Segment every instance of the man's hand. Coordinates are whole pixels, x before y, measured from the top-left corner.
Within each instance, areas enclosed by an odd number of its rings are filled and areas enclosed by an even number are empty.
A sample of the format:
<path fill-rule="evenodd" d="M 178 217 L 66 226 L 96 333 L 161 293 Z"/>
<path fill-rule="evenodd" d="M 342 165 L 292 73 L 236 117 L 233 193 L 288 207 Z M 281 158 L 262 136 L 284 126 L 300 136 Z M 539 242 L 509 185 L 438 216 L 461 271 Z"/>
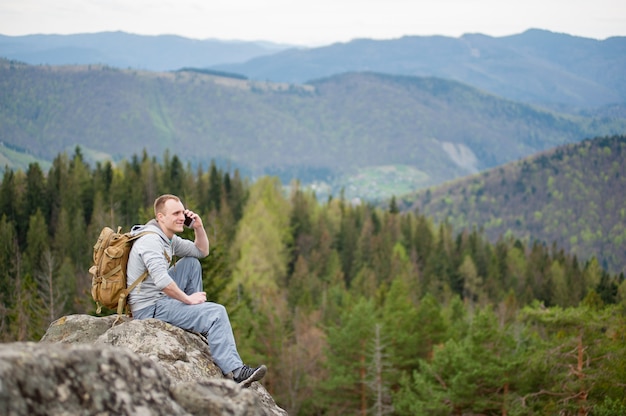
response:
<path fill-rule="evenodd" d="M 192 226 L 195 236 L 194 244 L 202 253 L 206 257 L 209 253 L 209 243 L 207 235 L 202 220 L 199 215 L 194 212 L 190 210 L 186 209 L 184 212 L 185 215 L 190 217 L 195 220 Z"/>
<path fill-rule="evenodd" d="M 206 301 L 206 292 L 196 292 L 190 295 L 188 295 L 179 288 L 175 282 L 172 282 L 162 290 L 166 295 L 182 302 L 189 305 L 198 304 L 202 303 Z"/>
<path fill-rule="evenodd" d="M 192 304 L 190 305 L 204 303 L 206 300 L 206 292 L 197 292 L 188 296 L 188 300 L 190 301 L 185 303 L 190 304 Z"/>
<path fill-rule="evenodd" d="M 202 220 L 200 216 L 194 212 L 188 209 L 184 209 L 184 215 L 193 219 L 195 221 L 194 222 L 191 228 L 193 228 L 195 232 L 196 231 L 204 228 Z"/>

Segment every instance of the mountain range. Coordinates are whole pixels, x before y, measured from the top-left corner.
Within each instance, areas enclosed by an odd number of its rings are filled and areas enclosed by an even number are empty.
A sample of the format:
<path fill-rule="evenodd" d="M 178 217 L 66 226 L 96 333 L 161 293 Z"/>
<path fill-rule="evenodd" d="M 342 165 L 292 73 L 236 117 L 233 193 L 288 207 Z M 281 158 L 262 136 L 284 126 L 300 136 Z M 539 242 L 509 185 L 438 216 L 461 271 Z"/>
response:
<path fill-rule="evenodd" d="M 122 69 L 129 68 L 156 71 L 172 71 L 189 67 L 237 73 L 254 80 L 301 84 L 313 80 L 347 72 L 374 72 L 399 75 L 435 77 L 459 81 L 510 100 L 538 104 L 562 111 L 575 112 L 608 105 L 604 112 L 615 113 L 615 104 L 623 115 L 626 98 L 626 78 L 623 70 L 626 66 L 626 37 L 612 37 L 602 41 L 536 29 L 531 29 L 519 34 L 501 37 L 493 37 L 480 34 L 467 34 L 457 38 L 441 36 L 409 36 L 386 40 L 361 39 L 312 48 L 266 42 L 252 42 L 190 39 L 172 35 L 144 36 L 120 32 L 68 35 L 0 36 L 0 57 L 36 65 L 102 64 Z"/>
<path fill-rule="evenodd" d="M 626 37 L 614 37 L 602 41 L 533 29 L 520 34 L 496 38 L 480 34 L 467 34 L 457 38 L 438 36 L 410 36 L 389 40 L 362 39 L 311 49 L 289 49 L 270 55 L 257 57 L 246 62 L 216 65 L 216 68 L 243 74 L 254 79 L 299 83 L 344 72 L 371 71 L 392 74 L 418 76 L 434 76 L 458 81 L 512 100 L 571 110 L 626 102 L 626 78 L 623 73 L 626 66 Z"/>
<path fill-rule="evenodd" d="M 91 160 L 127 158 L 144 150 L 160 158 L 167 151 L 190 163 L 208 165 L 211 159 L 226 167 L 237 168 L 247 176 L 278 175 L 286 184 L 293 179 L 330 186 L 335 194 L 345 187 L 348 195 L 369 199 L 379 199 L 434 185 L 516 160 L 546 149 L 600 135 L 616 134 L 626 130 L 626 118 L 574 116 L 504 99 L 455 81 L 429 77 L 413 77 L 360 72 L 342 74 L 300 85 L 261 82 L 196 70 L 165 72 L 126 70 L 97 65 L 75 66 L 34 66 L 6 60 L 0 62 L 0 132 L 7 159 L 11 150 L 49 161 L 62 151 L 71 151 L 78 145 Z"/>
<path fill-rule="evenodd" d="M 256 57 L 276 52 L 293 46 L 261 41 L 257 42 L 229 41 L 213 39 L 199 40 L 172 35 L 147 36 L 120 32 L 103 32 L 99 33 L 66 35 L 40 35 L 10 36 L 0 35 L 0 57 L 36 65 L 68 65 L 101 64 L 121 68 L 130 68 L 157 71 L 177 70 L 183 67 L 207 67 L 218 64 L 244 62 Z"/>

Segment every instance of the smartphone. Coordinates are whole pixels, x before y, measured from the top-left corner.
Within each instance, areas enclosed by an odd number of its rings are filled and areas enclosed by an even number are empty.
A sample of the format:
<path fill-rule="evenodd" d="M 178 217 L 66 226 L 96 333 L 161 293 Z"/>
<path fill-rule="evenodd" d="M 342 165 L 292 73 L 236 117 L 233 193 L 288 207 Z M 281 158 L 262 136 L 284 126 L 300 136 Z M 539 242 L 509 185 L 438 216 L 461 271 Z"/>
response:
<path fill-rule="evenodd" d="M 185 218 L 184 225 L 190 229 L 195 221 L 194 219 L 186 215 L 185 214 Z"/>

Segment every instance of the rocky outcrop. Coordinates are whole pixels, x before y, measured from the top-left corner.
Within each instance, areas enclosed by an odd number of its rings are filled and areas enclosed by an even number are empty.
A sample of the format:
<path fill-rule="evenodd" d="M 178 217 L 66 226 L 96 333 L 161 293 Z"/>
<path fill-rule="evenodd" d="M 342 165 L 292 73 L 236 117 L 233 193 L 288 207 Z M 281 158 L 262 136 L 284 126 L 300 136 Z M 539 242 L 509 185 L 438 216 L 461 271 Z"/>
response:
<path fill-rule="evenodd" d="M 0 414 L 7 415 L 168 415 L 207 415 L 286 416 L 286 412 L 277 406 L 261 383 L 253 383 L 249 389 L 242 388 L 232 381 L 224 378 L 213 362 L 206 340 L 200 335 L 188 332 L 158 320 L 135 320 L 123 318 L 122 322 L 112 327 L 115 317 L 96 317 L 85 315 L 69 315 L 54 322 L 39 343 L 18 343 L 0 344 Z"/>

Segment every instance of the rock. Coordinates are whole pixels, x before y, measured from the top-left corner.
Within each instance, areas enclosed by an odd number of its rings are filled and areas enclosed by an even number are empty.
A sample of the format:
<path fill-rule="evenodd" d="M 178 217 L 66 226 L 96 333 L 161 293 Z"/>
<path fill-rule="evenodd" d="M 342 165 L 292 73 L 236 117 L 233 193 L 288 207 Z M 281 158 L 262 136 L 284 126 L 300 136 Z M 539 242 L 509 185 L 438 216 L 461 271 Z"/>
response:
<path fill-rule="evenodd" d="M 170 415 L 240 415 L 253 416 L 270 415 L 283 416 L 288 414 L 277 405 L 261 383 L 253 383 L 249 389 L 242 388 L 231 380 L 225 379 L 212 360 L 208 345 L 203 337 L 155 319 L 135 320 L 124 318 L 113 327 L 116 317 L 95 317 L 87 315 L 70 315 L 53 322 L 39 343 L 18 343 L 0 344 L 0 415 Z"/>
<path fill-rule="evenodd" d="M 60 344 L 15 343 L 0 345 L 0 414 L 7 415 L 125 415 L 184 415 L 189 414 L 172 397 L 170 390 L 170 379 L 162 368 L 150 359 L 133 353 L 129 350 L 105 345 L 98 346 L 86 344 L 64 345 Z"/>

